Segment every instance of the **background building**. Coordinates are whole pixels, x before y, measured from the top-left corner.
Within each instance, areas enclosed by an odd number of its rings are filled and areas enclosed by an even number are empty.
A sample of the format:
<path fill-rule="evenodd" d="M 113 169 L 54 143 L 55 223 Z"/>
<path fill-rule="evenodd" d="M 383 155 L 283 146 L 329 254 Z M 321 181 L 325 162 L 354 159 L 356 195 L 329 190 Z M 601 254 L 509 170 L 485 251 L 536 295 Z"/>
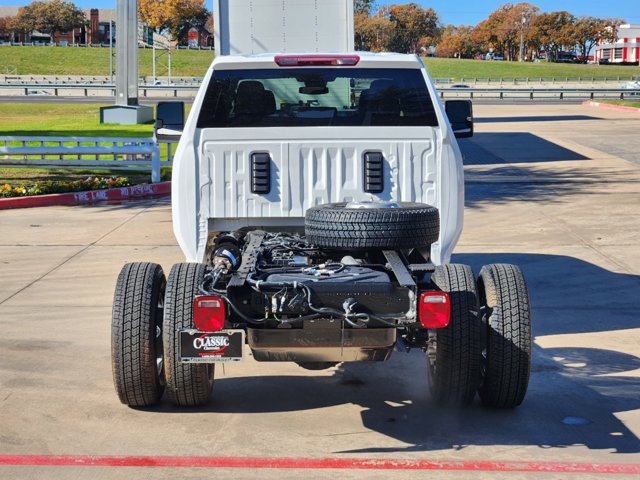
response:
<path fill-rule="evenodd" d="M 107 43 L 109 42 L 109 38 L 111 33 L 115 42 L 115 26 L 116 13 L 115 9 L 86 9 L 85 13 L 89 21 L 86 43 L 90 44 Z M 113 32 L 111 32 L 112 25 L 114 28 Z"/>
<path fill-rule="evenodd" d="M 85 15 L 88 21 L 86 25 L 67 31 L 58 31 L 53 34 L 53 38 L 47 33 L 40 32 L 36 30 L 30 32 L 12 31 L 6 28 L 0 29 L 0 41 L 11 42 L 24 42 L 29 43 L 34 42 L 47 43 L 66 44 L 70 45 L 77 44 L 91 44 L 108 43 L 111 26 L 111 21 L 115 21 L 115 9 L 84 9 Z M 19 6 L 0 6 L 0 19 L 14 17 L 18 14 Z"/>
<path fill-rule="evenodd" d="M 600 63 L 634 63 L 637 65 L 640 60 L 640 24 L 623 24 L 618 28 L 617 37 L 617 41 L 613 43 L 605 43 L 601 40 L 599 44 L 595 47 L 595 60 Z"/>

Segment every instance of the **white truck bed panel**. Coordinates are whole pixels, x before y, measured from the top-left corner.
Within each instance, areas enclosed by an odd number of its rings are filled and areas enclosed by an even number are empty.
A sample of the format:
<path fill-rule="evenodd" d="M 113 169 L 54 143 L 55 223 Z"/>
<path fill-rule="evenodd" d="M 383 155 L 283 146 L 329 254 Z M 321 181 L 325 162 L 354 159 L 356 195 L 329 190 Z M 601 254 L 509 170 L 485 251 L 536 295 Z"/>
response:
<path fill-rule="evenodd" d="M 436 168 L 433 141 L 424 141 L 361 140 L 348 142 L 328 141 L 321 144 L 310 142 L 240 142 L 231 144 L 227 141 L 203 141 L 202 185 L 207 183 L 211 186 L 202 192 L 203 199 L 207 200 L 209 218 L 215 219 L 216 226 L 226 230 L 224 218 L 267 217 L 275 218 L 296 218 L 302 226 L 305 211 L 310 207 L 333 202 L 374 199 L 404 201 L 414 201 L 436 204 L 435 180 Z M 363 193 L 363 154 L 367 151 L 381 151 L 385 159 L 385 192 L 378 194 Z M 250 190 L 250 155 L 254 152 L 268 152 L 272 160 L 272 191 L 265 195 L 253 194 Z"/>

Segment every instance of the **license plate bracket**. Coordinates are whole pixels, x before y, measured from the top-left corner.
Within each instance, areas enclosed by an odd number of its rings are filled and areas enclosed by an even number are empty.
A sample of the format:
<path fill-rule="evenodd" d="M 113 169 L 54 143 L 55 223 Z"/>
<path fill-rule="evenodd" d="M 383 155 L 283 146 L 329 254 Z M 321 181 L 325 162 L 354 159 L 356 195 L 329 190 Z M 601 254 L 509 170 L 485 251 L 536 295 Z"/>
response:
<path fill-rule="evenodd" d="M 243 348 L 245 341 L 245 332 L 242 330 L 225 330 L 214 332 L 206 332 L 190 329 L 188 330 L 179 330 L 180 344 L 180 361 L 183 363 L 211 363 L 239 361 L 243 359 Z"/>

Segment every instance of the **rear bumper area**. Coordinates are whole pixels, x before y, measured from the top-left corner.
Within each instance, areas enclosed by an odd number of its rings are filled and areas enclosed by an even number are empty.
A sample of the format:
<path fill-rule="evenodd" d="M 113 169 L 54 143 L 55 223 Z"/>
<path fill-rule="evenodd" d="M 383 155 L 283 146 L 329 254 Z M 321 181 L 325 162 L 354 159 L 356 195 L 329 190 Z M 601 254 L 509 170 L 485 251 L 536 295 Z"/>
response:
<path fill-rule="evenodd" d="M 257 329 L 247 328 L 247 335 L 248 343 L 257 361 L 329 362 L 360 361 L 383 361 L 390 357 L 396 339 L 396 328 L 376 328 L 350 329 L 328 328 L 280 329 Z"/>

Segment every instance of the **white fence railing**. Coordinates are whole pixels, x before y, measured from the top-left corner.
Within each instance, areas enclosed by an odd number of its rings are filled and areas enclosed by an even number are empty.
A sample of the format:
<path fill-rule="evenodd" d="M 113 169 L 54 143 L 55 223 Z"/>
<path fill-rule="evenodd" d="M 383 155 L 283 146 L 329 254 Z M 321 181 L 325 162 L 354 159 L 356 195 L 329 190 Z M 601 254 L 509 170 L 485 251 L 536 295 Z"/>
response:
<path fill-rule="evenodd" d="M 161 162 L 160 153 L 160 145 L 152 138 L 69 137 L 50 137 L 0 136 L 0 167 L 33 168 L 93 169 L 100 168 L 112 170 L 151 170 L 151 179 L 153 183 L 160 182 L 162 165 L 171 166 L 171 144 L 167 148 L 169 153 L 167 161 Z"/>

